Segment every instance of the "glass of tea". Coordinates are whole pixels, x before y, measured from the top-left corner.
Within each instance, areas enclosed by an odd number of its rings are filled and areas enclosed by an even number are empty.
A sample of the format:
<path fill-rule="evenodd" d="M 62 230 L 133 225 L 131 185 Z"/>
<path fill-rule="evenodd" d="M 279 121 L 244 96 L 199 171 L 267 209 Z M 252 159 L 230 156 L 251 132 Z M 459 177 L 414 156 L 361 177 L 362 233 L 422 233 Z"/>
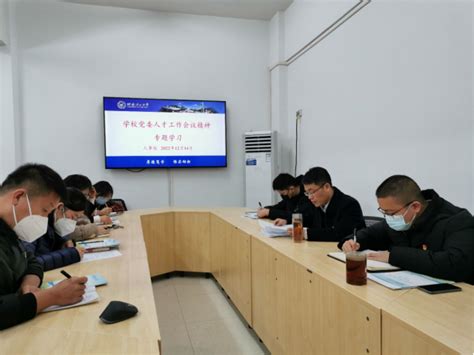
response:
<path fill-rule="evenodd" d="M 297 243 L 302 242 L 304 238 L 303 235 L 304 231 L 303 230 L 303 217 L 301 213 L 296 213 L 292 214 L 293 234 L 293 241 Z"/>
<path fill-rule="evenodd" d="M 354 285 L 366 285 L 367 281 L 367 254 L 363 252 L 352 251 L 345 254 L 346 258 L 346 283 Z"/>

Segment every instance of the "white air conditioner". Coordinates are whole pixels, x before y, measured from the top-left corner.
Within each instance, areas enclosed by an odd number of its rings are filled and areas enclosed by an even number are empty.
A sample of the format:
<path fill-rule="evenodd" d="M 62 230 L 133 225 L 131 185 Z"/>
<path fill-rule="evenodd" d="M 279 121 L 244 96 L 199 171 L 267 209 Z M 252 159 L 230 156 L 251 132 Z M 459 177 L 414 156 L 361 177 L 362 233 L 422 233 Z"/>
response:
<path fill-rule="evenodd" d="M 251 209 L 255 210 L 259 205 L 259 201 L 264 206 L 274 204 L 274 195 L 272 187 L 272 183 L 274 175 L 276 143 L 275 140 L 276 136 L 274 131 L 257 131 L 255 132 L 247 132 L 244 134 L 245 148 L 246 206 Z"/>

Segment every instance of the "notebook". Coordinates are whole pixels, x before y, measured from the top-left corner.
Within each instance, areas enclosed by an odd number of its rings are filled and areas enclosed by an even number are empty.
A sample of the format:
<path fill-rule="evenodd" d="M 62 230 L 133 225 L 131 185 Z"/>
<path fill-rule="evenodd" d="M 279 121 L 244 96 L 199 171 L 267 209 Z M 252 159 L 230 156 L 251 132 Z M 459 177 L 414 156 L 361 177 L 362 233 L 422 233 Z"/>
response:
<path fill-rule="evenodd" d="M 372 260 L 367 260 L 367 270 L 368 272 L 372 272 L 391 271 L 400 270 L 400 268 L 384 262 Z M 327 255 L 330 257 L 343 262 L 345 263 L 346 262 L 345 253 L 343 252 L 332 252 Z M 365 250 L 361 252 L 368 254 L 367 253 L 375 252 L 377 251 L 369 250 Z"/>
<path fill-rule="evenodd" d="M 106 278 L 100 274 L 96 273 L 98 274 L 95 274 L 87 275 L 88 280 L 86 284 L 86 286 L 93 286 L 97 287 L 105 285 L 107 285 L 108 282 Z M 50 281 L 42 284 L 41 288 L 45 289 L 53 286 L 64 280 L 56 280 L 54 281 Z"/>
<path fill-rule="evenodd" d="M 81 301 L 70 305 L 60 306 L 56 305 L 45 308 L 42 312 L 47 312 L 54 311 L 71 308 L 80 306 L 96 302 L 100 301 L 99 300 L 99 295 L 97 294 L 95 286 L 91 285 L 87 285 L 86 288 L 85 293 Z"/>
<path fill-rule="evenodd" d="M 77 242 L 77 246 L 81 247 L 86 250 L 84 251 L 87 253 L 91 252 L 106 251 L 118 248 L 120 244 L 121 243 L 117 240 L 109 238 L 103 238 L 105 239 L 97 240 L 93 240 L 83 241 Z"/>
<path fill-rule="evenodd" d="M 398 271 L 394 272 L 385 272 L 367 275 L 368 279 L 369 279 L 391 289 L 396 290 L 402 289 L 413 288 L 420 286 L 439 284 L 446 283 L 454 283 L 454 281 L 439 279 L 409 271 Z"/>

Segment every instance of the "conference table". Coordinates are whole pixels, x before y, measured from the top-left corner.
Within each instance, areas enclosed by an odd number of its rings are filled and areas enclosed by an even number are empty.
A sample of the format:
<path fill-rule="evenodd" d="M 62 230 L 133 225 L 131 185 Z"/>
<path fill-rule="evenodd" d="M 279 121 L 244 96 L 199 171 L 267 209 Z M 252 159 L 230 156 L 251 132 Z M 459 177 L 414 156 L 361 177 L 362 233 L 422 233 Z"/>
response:
<path fill-rule="evenodd" d="M 61 353 L 159 353 L 161 340 L 150 278 L 176 271 L 211 273 L 248 324 L 273 354 L 472 354 L 474 350 L 474 286 L 459 282 L 462 292 L 430 295 L 415 289 L 393 291 L 369 280 L 366 286 L 355 286 L 345 283 L 345 264 L 326 256 L 329 252 L 337 250 L 335 243 L 317 242 L 294 243 L 289 237 L 269 238 L 262 234 L 257 221 L 244 217 L 244 208 L 160 208 L 130 211 L 120 216 L 121 224 L 126 228 L 113 231 L 112 237 L 121 241 L 121 257 L 71 265 L 66 270 L 75 275 L 99 273 L 108 278 L 108 285 L 96 288 L 101 298 L 98 303 L 40 315 L 33 320 L 0 333 L 0 354 Z M 140 311 L 137 316 L 121 323 L 106 326 L 97 319 L 110 300 L 122 300 L 136 305 Z M 62 279 L 57 269 L 44 274 L 47 281 Z"/>
<path fill-rule="evenodd" d="M 32 320 L 0 332 L 0 354 L 143 354 L 159 354 L 160 336 L 146 251 L 139 222 L 135 224 L 136 216 L 132 213 L 119 216 L 123 229 L 112 230 L 111 237 L 120 241 L 120 251 L 122 255 L 113 258 L 73 264 L 63 268 L 73 276 L 89 275 L 99 273 L 107 279 L 108 285 L 97 287 L 96 291 L 100 296 L 99 302 L 68 309 L 40 314 Z M 101 322 L 99 316 L 112 299 L 134 304 L 140 312 L 134 317 L 122 322 L 108 325 Z M 59 269 L 45 272 L 44 281 L 52 281 L 64 279 Z"/>

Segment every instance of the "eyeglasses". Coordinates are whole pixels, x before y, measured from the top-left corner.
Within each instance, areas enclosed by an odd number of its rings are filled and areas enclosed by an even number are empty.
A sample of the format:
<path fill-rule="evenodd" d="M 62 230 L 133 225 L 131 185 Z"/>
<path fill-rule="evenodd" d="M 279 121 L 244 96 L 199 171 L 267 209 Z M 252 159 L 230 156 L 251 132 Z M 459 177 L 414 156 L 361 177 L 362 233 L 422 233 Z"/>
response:
<path fill-rule="evenodd" d="M 385 216 L 393 216 L 397 214 L 399 212 L 405 208 L 406 208 L 411 205 L 414 201 L 412 201 L 406 204 L 402 207 L 396 211 L 391 213 L 387 213 L 386 211 L 379 207 L 377 210 L 382 214 Z"/>
<path fill-rule="evenodd" d="M 315 190 L 311 192 L 305 192 L 304 195 L 308 197 L 313 195 L 318 192 L 318 191 L 324 187 L 324 185 L 321 186 Z"/>

